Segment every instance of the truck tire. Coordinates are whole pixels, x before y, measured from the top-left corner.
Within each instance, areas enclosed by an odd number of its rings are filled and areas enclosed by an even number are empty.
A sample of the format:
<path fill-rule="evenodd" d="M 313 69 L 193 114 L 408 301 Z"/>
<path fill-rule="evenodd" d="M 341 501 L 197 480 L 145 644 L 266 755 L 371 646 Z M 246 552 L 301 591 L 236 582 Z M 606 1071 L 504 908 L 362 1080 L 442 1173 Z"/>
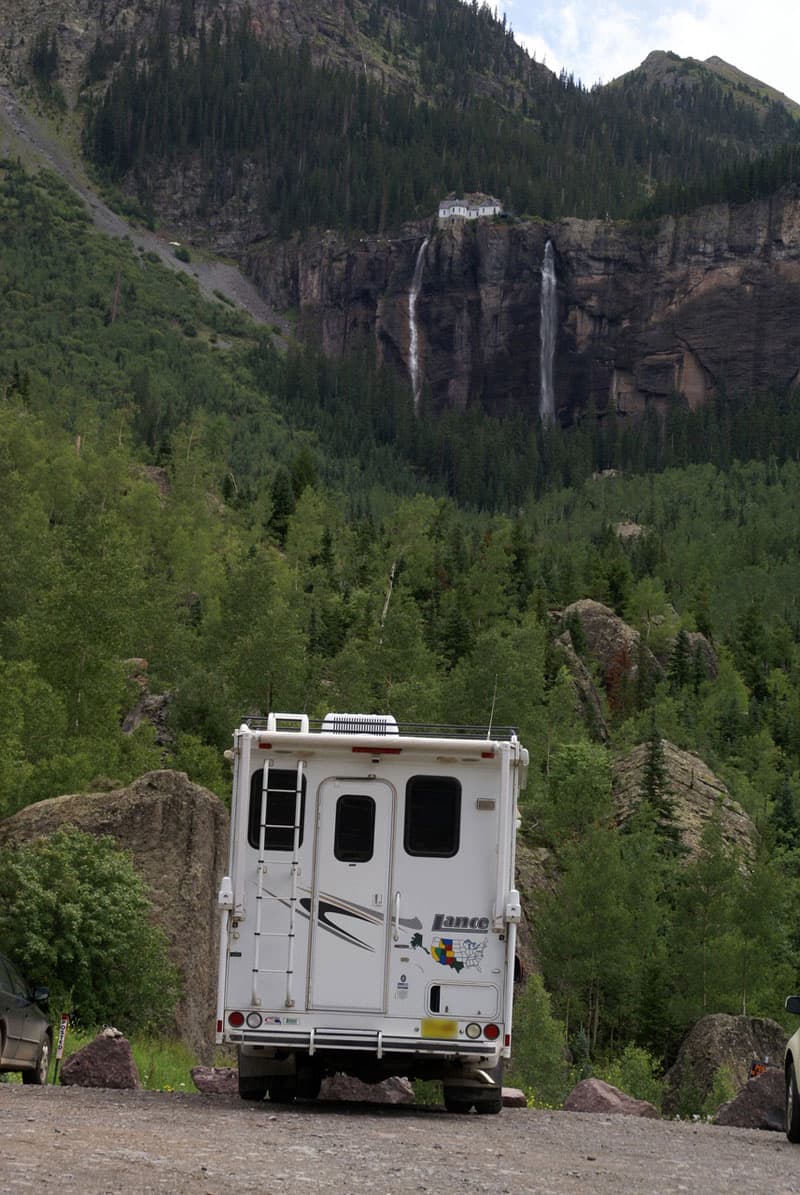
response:
<path fill-rule="evenodd" d="M 297 1081 L 295 1076 L 277 1076 L 270 1077 L 267 1084 L 269 1093 L 270 1101 L 274 1103 L 286 1104 L 293 1103 L 298 1093 L 297 1088 Z"/>
<path fill-rule="evenodd" d="M 476 1112 L 480 1114 L 497 1114 L 501 1112 L 502 1108 L 502 1092 L 492 1092 L 488 1098 L 478 1099 L 475 1100 L 475 1104 Z"/>
<path fill-rule="evenodd" d="M 786 1072 L 786 1097 L 785 1130 L 788 1140 L 793 1143 L 800 1143 L 800 1097 L 798 1090 L 794 1063 L 789 1060 Z"/>
<path fill-rule="evenodd" d="M 238 1080 L 238 1087 L 240 1098 L 245 1100 L 260 1101 L 266 1097 L 268 1086 L 268 1081 L 266 1076 L 249 1076 L 239 1073 Z"/>
<path fill-rule="evenodd" d="M 458 1114 L 468 1114 L 472 1108 L 473 1100 L 465 1088 L 461 1087 L 453 1088 L 449 1088 L 445 1086 L 443 1090 L 443 1095 L 445 1107 L 449 1113 Z"/>
<path fill-rule="evenodd" d="M 321 1086 L 322 1076 L 320 1068 L 310 1060 L 297 1062 L 296 1077 L 296 1093 L 298 1098 L 305 1100 L 315 1100 L 319 1095 Z"/>

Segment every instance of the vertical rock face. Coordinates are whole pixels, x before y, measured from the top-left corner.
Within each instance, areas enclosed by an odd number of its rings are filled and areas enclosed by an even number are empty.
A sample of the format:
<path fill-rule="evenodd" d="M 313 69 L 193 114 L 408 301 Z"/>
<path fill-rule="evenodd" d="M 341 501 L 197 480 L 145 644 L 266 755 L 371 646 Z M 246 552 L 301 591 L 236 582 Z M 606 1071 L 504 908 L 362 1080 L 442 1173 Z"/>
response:
<path fill-rule="evenodd" d="M 564 220 L 552 225 L 508 220 L 484 220 L 435 229 L 428 246 L 416 304 L 419 358 L 424 399 L 435 412 L 476 402 L 491 413 L 525 412 L 538 417 L 541 397 L 540 358 L 541 272 L 546 240 L 554 244 L 558 317 L 554 364 L 555 416 L 565 424 L 590 409 L 636 415 L 652 402 L 662 410 L 678 400 L 695 408 L 723 389 L 731 395 L 775 389 L 788 394 L 800 383 L 800 189 L 793 186 L 768 199 L 740 206 L 720 205 L 646 226 L 600 221 Z M 418 247 L 430 226 L 409 224 L 398 238 L 368 237 L 351 244 L 332 234 L 301 244 L 251 246 L 245 262 L 273 306 L 297 308 L 302 330 L 315 334 L 326 352 L 337 355 L 360 343 L 373 343 L 378 360 L 409 376 L 408 298 Z"/>
<path fill-rule="evenodd" d="M 190 782 L 184 773 L 165 770 L 148 773 L 125 788 L 106 793 L 61 796 L 33 804 L 0 823 L 0 843 L 22 843 L 49 835 L 67 824 L 96 835 L 110 835 L 132 854 L 134 864 L 147 883 L 152 897 L 154 919 L 167 935 L 170 958 L 182 975 L 184 992 L 176 1013 L 176 1033 L 205 1060 L 213 1051 L 219 928 L 216 894 L 227 863 L 228 819 L 224 804 L 214 794 Z"/>

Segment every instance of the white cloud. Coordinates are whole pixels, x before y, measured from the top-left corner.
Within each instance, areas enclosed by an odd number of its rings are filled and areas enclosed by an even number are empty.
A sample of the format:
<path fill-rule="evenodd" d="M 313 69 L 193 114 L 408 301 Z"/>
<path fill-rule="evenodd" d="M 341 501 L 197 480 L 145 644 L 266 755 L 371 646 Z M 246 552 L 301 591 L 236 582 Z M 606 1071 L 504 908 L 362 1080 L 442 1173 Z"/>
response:
<path fill-rule="evenodd" d="M 761 0 L 756 8 L 747 0 L 683 0 L 670 4 L 670 0 L 612 0 L 612 4 L 601 6 L 586 0 L 516 0 L 506 8 L 519 41 L 557 73 L 562 67 L 590 86 L 599 80 L 607 81 L 638 66 L 651 50 L 672 50 L 681 56 L 703 59 L 715 55 L 800 101 L 800 76 L 796 61 L 800 35 L 800 7 L 795 0 Z"/>

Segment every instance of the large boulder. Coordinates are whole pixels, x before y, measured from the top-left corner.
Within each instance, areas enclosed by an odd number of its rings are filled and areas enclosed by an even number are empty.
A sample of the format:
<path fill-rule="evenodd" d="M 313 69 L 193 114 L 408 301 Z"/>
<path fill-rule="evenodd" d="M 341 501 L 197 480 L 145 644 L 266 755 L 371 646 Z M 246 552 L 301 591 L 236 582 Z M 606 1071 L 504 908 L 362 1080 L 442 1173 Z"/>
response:
<path fill-rule="evenodd" d="M 193 1067 L 190 1073 L 193 1082 L 198 1091 L 204 1094 L 227 1095 L 238 1095 L 238 1073 L 236 1068 L 230 1067 L 200 1066 Z"/>
<path fill-rule="evenodd" d="M 401 1077 L 390 1077 L 374 1084 L 368 1084 L 355 1077 L 342 1074 L 337 1074 L 323 1079 L 319 1098 L 323 1100 L 346 1101 L 355 1101 L 395 1105 L 414 1103 L 414 1089 L 409 1079 Z"/>
<path fill-rule="evenodd" d="M 661 744 L 665 784 L 664 794 L 672 804 L 674 821 L 689 859 L 695 858 L 699 851 L 703 831 L 712 816 L 719 816 L 723 841 L 739 858 L 744 867 L 748 867 L 754 860 L 758 835 L 753 821 L 742 807 L 731 797 L 722 781 L 718 779 L 700 756 L 677 747 L 663 738 Z M 618 823 L 623 826 L 636 810 L 642 798 L 642 789 L 650 744 L 640 744 L 615 760 L 613 768 L 613 795 Z"/>
<path fill-rule="evenodd" d="M 621 699 L 621 692 L 626 686 L 633 687 L 637 682 L 641 668 L 645 668 L 650 676 L 660 676 L 663 671 L 662 666 L 644 642 L 637 630 L 629 625 L 610 608 L 592 599 L 581 599 L 566 607 L 560 615 L 559 626 L 567 630 L 574 619 L 579 621 L 585 643 L 585 654 L 597 667 L 599 676 L 612 704 Z"/>
<path fill-rule="evenodd" d="M 590 671 L 575 650 L 569 631 L 564 631 L 555 640 L 555 645 L 569 674 L 575 696 L 575 710 L 582 715 L 587 725 L 595 737 L 604 743 L 608 743 L 610 737 L 600 693 Z"/>
<path fill-rule="evenodd" d="M 134 864 L 149 886 L 155 919 L 167 936 L 171 961 L 179 968 L 184 992 L 176 1014 L 176 1032 L 202 1061 L 210 1061 L 213 1050 L 219 928 L 216 896 L 227 864 L 228 818 L 223 802 L 213 793 L 191 782 L 185 773 L 163 770 L 146 774 L 126 787 L 103 793 L 70 795 L 39 801 L 0 823 L 0 843 L 22 843 L 47 836 L 66 824 L 99 836 L 110 835 L 132 854 Z"/>
<path fill-rule="evenodd" d="M 735 1090 L 742 1088 L 748 1081 L 753 1061 L 775 1065 L 781 1062 L 787 1037 L 786 1032 L 781 1025 L 771 1019 L 723 1014 L 712 1014 L 701 1019 L 692 1028 L 682 1042 L 675 1062 L 665 1076 L 664 1111 L 673 1114 L 681 1110 L 697 1112 L 710 1094 L 717 1074 L 723 1067 L 729 1076 Z M 686 1108 L 689 1100 L 696 1106 Z"/>
<path fill-rule="evenodd" d="M 538 967 L 535 939 L 533 929 L 536 919 L 537 899 L 542 892 L 554 892 L 558 883 L 559 874 L 554 854 L 548 848 L 531 846 L 519 838 L 516 849 L 516 884 L 521 895 L 522 915 L 517 935 L 517 955 L 520 967 L 518 978 L 523 979 Z"/>
<path fill-rule="evenodd" d="M 658 1118 L 659 1114 L 657 1108 L 648 1101 L 634 1099 L 614 1086 L 602 1080 L 592 1077 L 580 1081 L 568 1095 L 563 1105 L 565 1111 L 592 1113 L 616 1114 L 649 1118 Z"/>
<path fill-rule="evenodd" d="M 691 655 L 699 658 L 705 677 L 710 680 L 716 680 L 719 675 L 720 667 L 719 658 L 714 648 L 705 635 L 699 632 L 687 632 L 688 649 Z"/>
<path fill-rule="evenodd" d="M 713 1123 L 723 1126 L 783 1131 L 785 1126 L 785 1082 L 783 1068 L 771 1065 L 750 1079 L 734 1098 L 720 1106 L 713 1118 Z"/>
<path fill-rule="evenodd" d="M 142 1087 L 129 1042 L 120 1031 L 112 1027 L 107 1027 L 95 1039 L 77 1051 L 64 1061 L 60 1073 L 61 1085 L 114 1089 L 136 1089 Z"/>

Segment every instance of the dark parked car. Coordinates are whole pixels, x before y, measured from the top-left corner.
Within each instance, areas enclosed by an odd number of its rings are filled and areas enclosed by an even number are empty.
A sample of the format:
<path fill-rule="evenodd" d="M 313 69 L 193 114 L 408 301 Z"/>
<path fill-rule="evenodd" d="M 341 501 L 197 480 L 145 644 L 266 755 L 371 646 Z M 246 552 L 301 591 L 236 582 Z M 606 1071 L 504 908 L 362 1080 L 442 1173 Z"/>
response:
<path fill-rule="evenodd" d="M 32 990 L 6 956 L 0 954 L 0 1071 L 21 1071 L 23 1084 L 46 1084 L 52 1049 L 52 1031 L 48 1018 L 42 1010 L 47 1004 L 49 995 L 46 988 L 38 987 Z"/>

